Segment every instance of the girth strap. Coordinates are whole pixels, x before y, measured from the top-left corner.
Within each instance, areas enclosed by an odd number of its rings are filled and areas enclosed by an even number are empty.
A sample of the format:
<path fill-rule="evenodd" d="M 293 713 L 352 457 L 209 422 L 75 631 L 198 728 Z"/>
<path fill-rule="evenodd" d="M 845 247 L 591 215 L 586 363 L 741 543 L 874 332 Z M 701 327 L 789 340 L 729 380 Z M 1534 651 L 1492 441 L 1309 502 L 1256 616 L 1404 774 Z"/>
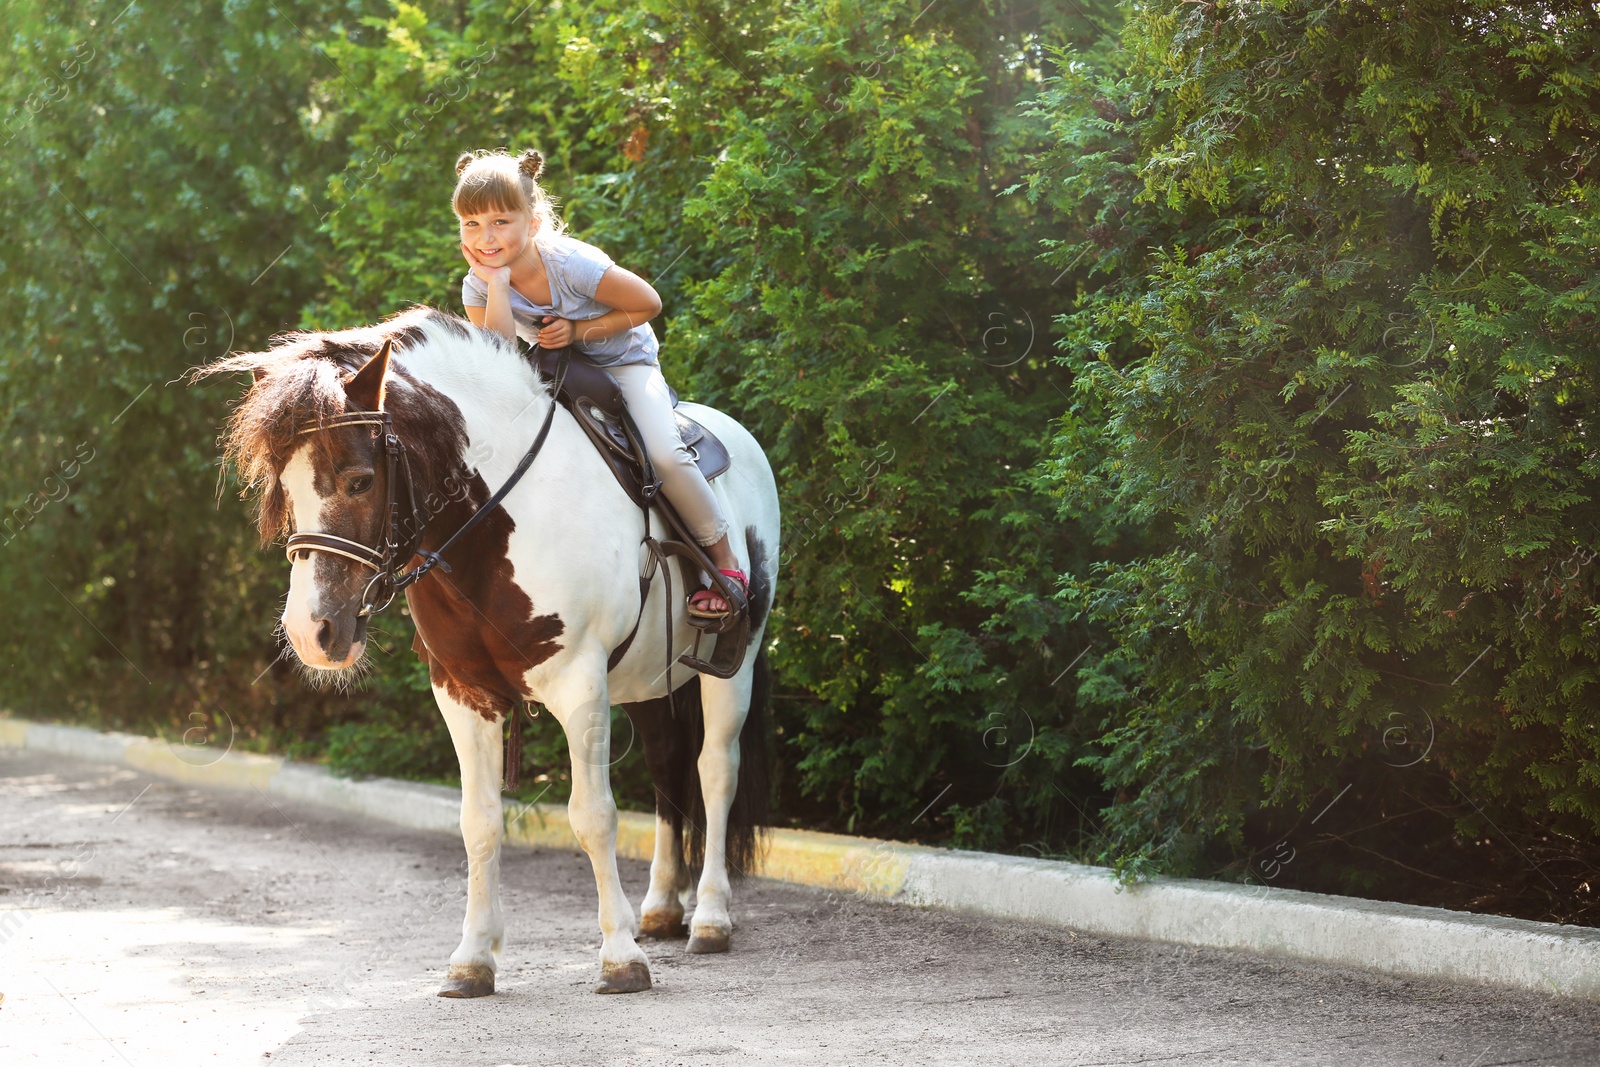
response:
<path fill-rule="evenodd" d="M 639 577 L 640 606 L 633 627 L 621 643 L 612 651 L 607 662 L 607 672 L 614 670 L 624 657 L 631 646 L 640 628 L 644 606 L 651 586 L 654 564 L 653 560 L 645 575 Z"/>

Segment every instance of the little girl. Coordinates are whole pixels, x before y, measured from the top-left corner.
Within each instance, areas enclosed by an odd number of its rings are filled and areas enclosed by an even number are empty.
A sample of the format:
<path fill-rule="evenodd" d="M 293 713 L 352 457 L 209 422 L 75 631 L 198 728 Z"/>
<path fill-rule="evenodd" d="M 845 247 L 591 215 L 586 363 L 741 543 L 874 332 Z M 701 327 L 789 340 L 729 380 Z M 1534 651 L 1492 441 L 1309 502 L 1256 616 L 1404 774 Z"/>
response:
<path fill-rule="evenodd" d="M 549 198 L 537 181 L 543 170 L 542 154 L 531 149 L 514 158 L 502 151 L 461 154 L 456 163 L 458 178 L 452 202 L 460 224 L 461 251 L 470 267 L 462 282 L 462 297 L 469 320 L 515 341 L 516 336 L 548 349 L 572 345 L 575 356 L 607 370 L 618 380 L 626 404 L 666 493 L 693 535 L 722 573 L 746 591 L 749 585 L 728 542 L 728 525 L 710 488 L 681 439 L 657 358 L 658 342 L 649 322 L 661 309 L 660 297 L 646 281 L 616 264 L 600 249 L 566 235 Z M 688 612 L 700 618 L 722 618 L 732 609 L 715 590 L 700 590 L 689 600 Z"/>

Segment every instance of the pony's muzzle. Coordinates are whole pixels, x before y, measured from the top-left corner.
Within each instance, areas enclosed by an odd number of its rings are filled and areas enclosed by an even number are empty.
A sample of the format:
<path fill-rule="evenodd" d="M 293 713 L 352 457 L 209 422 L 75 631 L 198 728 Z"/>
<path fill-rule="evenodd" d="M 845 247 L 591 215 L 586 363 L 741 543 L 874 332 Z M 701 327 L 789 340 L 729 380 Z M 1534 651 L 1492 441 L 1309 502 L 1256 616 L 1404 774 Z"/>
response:
<path fill-rule="evenodd" d="M 324 614 L 313 612 L 302 626 L 293 625 L 286 612 L 285 630 L 296 653 L 303 663 L 312 668 L 326 670 L 339 670 L 352 666 L 364 653 L 367 634 L 368 615 L 362 614 Z"/>

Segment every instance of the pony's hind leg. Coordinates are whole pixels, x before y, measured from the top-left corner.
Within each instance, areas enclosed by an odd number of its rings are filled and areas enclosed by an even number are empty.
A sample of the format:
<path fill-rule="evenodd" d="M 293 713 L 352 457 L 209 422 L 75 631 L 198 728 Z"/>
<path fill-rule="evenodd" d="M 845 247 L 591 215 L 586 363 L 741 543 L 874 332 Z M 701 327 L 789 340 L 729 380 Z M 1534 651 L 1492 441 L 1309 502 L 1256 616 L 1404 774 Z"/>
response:
<path fill-rule="evenodd" d="M 438 994 L 443 997 L 466 998 L 486 996 L 494 993 L 498 954 L 502 948 L 504 926 L 499 894 L 499 863 L 503 824 L 500 796 L 502 767 L 501 726 L 496 713 L 483 714 L 459 702 L 437 686 L 433 691 L 459 757 L 462 784 L 461 827 L 468 860 L 468 895 L 461 942 L 450 958 L 449 972 Z"/>
<path fill-rule="evenodd" d="M 704 723 L 704 738 L 697 765 L 704 799 L 705 839 L 703 868 L 697 892 L 688 948 L 690 953 L 714 953 L 728 951 L 732 931 L 730 874 L 729 817 L 738 784 L 741 758 L 740 736 L 747 715 L 752 687 L 752 672 L 749 666 L 728 680 L 703 676 L 701 680 Z"/>
<path fill-rule="evenodd" d="M 575 664 L 565 673 L 574 679 L 586 675 L 593 681 L 571 681 L 547 697 L 546 704 L 562 726 L 570 748 L 572 790 L 568 808 L 569 822 L 595 873 L 599 902 L 601 981 L 595 993 L 625 993 L 650 989 L 651 981 L 647 958 L 635 941 L 636 919 L 621 886 L 616 857 L 617 812 L 609 780 L 610 742 L 610 715 L 602 662 L 598 672 L 584 672 L 581 664 Z"/>

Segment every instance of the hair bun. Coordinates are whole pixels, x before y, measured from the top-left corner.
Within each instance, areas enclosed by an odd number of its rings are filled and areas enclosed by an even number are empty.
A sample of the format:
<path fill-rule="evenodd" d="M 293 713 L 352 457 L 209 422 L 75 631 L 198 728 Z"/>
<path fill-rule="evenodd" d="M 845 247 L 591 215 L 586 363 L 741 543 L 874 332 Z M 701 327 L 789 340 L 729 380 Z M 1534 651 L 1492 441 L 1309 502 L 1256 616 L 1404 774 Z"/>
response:
<path fill-rule="evenodd" d="M 476 156 L 470 152 L 464 152 L 458 158 L 456 164 L 456 169 L 458 176 L 462 174 L 469 165 L 475 160 Z"/>
<path fill-rule="evenodd" d="M 518 157 L 518 168 L 522 174 L 536 181 L 542 174 L 544 167 L 544 156 L 538 150 L 529 148 Z"/>

